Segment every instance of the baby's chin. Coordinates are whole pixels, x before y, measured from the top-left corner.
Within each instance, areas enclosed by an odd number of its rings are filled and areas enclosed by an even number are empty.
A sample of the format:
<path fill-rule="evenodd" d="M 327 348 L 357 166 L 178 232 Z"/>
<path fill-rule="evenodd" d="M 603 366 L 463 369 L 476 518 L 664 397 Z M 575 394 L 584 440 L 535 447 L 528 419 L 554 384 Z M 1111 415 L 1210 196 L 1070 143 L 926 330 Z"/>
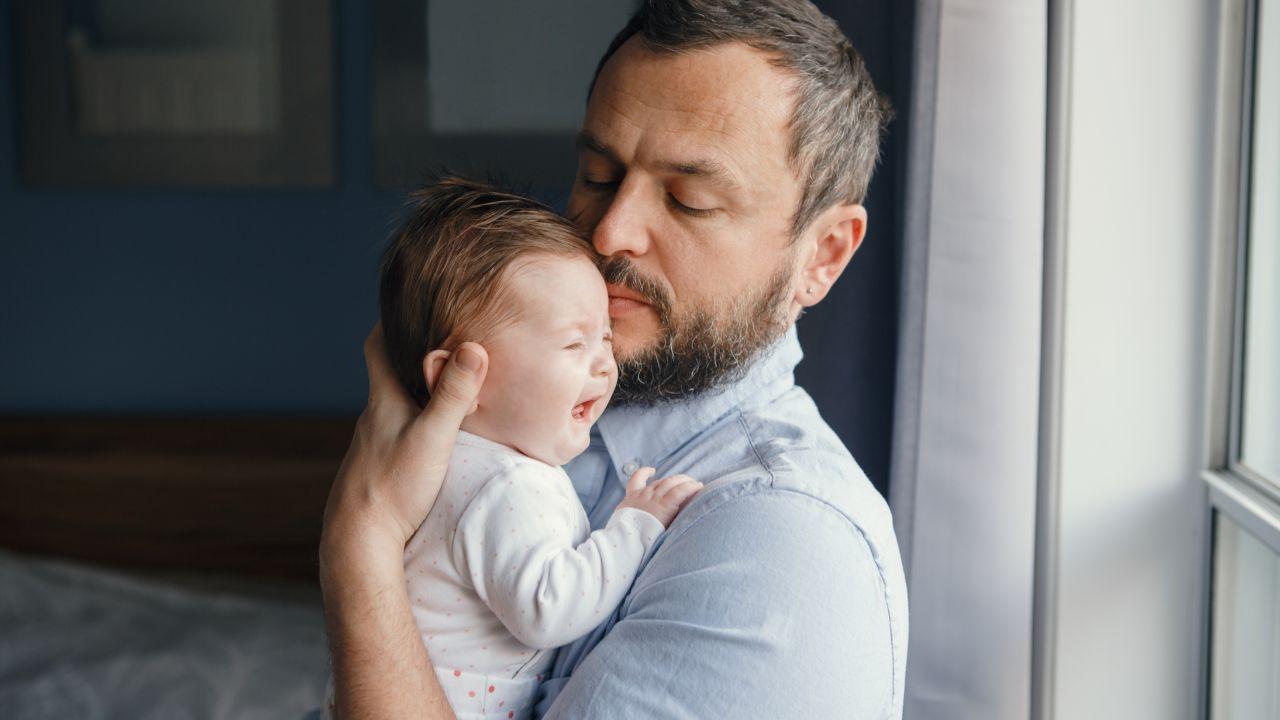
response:
<path fill-rule="evenodd" d="M 522 433 L 518 436 L 501 432 L 483 422 L 479 412 L 464 419 L 462 429 L 506 446 L 530 458 L 552 466 L 564 465 L 585 451 L 590 441 L 590 424 L 576 422 L 569 426 L 562 426 L 554 437 L 530 437 Z"/>
<path fill-rule="evenodd" d="M 547 448 L 541 448 L 534 452 L 526 452 L 525 454 L 549 465 L 558 466 L 565 465 L 586 450 L 589 445 L 589 425 L 587 431 L 581 433 L 581 438 L 565 439 L 552 443 Z"/>

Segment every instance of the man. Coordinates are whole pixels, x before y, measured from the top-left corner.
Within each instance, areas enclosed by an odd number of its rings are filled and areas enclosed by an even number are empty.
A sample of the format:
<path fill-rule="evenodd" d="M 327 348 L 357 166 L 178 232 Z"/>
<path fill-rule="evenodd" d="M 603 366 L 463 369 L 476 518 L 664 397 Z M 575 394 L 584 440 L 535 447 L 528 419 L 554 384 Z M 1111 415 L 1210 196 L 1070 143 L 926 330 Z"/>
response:
<path fill-rule="evenodd" d="M 792 325 L 803 309 L 822 301 L 866 235 L 865 197 L 887 111 L 856 51 L 830 19 L 804 0 L 648 0 L 616 38 L 599 66 L 579 140 L 580 163 L 567 211 L 604 255 L 620 380 L 615 405 L 600 419 L 588 450 L 567 467 L 594 528 L 608 519 L 635 467 L 652 464 L 662 474 L 687 473 L 707 484 L 657 543 L 612 619 L 559 653 L 537 710 L 546 718 L 751 717 L 900 718 L 907 643 L 905 581 L 887 507 L 792 377 L 801 353 Z M 376 330 L 366 343 L 371 397 L 331 496 L 321 548 L 321 571 L 340 713 L 353 717 L 452 717 L 409 612 L 401 563 L 403 545 L 431 508 L 459 423 L 471 407 L 488 362 L 481 347 L 468 343 L 455 352 L 424 412 L 394 383 Z"/>

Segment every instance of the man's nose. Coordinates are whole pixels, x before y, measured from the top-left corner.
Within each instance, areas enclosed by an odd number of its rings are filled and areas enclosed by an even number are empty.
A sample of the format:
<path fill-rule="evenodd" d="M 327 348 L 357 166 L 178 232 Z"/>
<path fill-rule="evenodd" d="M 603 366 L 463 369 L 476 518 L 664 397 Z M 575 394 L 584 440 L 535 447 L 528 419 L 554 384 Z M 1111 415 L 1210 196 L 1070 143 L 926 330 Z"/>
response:
<path fill-rule="evenodd" d="M 620 255 L 641 256 L 649 250 L 649 228 L 647 220 L 652 217 L 652 210 L 647 207 L 643 188 L 636 178 L 628 177 L 619 185 L 606 211 L 597 224 L 591 238 L 597 251 L 604 256 Z"/>

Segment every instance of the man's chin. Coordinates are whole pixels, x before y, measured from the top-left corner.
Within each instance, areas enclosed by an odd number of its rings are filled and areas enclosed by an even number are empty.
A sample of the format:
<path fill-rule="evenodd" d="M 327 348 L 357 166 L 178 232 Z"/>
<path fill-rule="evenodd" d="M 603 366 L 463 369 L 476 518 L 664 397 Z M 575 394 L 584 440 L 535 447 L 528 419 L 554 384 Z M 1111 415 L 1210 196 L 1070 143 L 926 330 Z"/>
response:
<path fill-rule="evenodd" d="M 661 342 L 662 328 L 652 313 L 634 313 L 627 316 L 614 319 L 612 323 L 613 338 L 612 343 L 616 360 L 621 363 L 640 356 L 653 349 Z"/>

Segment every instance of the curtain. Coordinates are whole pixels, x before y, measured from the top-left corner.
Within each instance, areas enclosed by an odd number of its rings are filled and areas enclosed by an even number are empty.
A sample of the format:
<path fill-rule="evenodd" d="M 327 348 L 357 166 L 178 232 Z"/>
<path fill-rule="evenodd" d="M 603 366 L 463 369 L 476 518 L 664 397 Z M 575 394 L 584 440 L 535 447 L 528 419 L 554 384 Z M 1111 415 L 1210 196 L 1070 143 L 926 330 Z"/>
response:
<path fill-rule="evenodd" d="M 911 617 L 905 716 L 908 720 L 1025 720 L 1030 714 L 1045 174 L 1047 4 L 989 0 L 920 0 L 916 17 L 916 47 L 904 231 L 901 320 L 890 497 L 909 582 Z"/>

